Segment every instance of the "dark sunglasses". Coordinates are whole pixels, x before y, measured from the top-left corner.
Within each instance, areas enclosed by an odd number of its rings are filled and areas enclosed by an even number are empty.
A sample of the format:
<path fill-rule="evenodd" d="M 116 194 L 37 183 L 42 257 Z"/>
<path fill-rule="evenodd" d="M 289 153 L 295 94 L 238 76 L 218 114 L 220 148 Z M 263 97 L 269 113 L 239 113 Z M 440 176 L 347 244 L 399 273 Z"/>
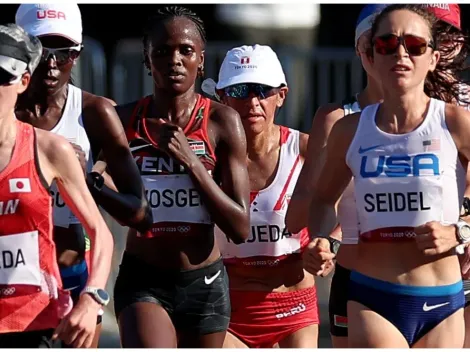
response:
<path fill-rule="evenodd" d="M 51 56 L 58 65 L 63 65 L 68 63 L 74 60 L 79 56 L 82 45 L 73 47 L 57 48 L 51 48 L 43 47 L 42 58 L 43 61 L 48 61 Z"/>
<path fill-rule="evenodd" d="M 426 51 L 429 46 L 434 49 L 434 45 L 432 41 L 428 41 L 427 39 L 413 35 L 407 35 L 399 36 L 392 34 L 386 34 L 373 39 L 373 45 L 377 53 L 381 55 L 391 55 L 395 53 L 398 49 L 400 45 L 403 45 L 407 53 L 412 56 L 419 56 L 423 55 Z"/>
<path fill-rule="evenodd" d="M 7 86 L 15 83 L 19 81 L 21 76 L 14 76 L 5 70 L 1 68 L 0 69 L 0 86 Z"/>
<path fill-rule="evenodd" d="M 250 95 L 252 93 L 259 98 L 264 99 L 276 93 L 276 89 L 277 88 L 261 84 L 247 83 L 241 83 L 243 84 L 238 84 L 227 87 L 224 90 L 225 95 L 232 98 L 239 99 L 247 99 Z"/>

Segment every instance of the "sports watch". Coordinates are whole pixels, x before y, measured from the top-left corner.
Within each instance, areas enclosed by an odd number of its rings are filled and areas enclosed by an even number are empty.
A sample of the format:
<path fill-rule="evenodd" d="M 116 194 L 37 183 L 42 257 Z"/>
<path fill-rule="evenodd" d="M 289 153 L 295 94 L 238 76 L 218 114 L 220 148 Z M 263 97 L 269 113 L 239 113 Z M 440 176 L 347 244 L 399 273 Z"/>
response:
<path fill-rule="evenodd" d="M 330 243 L 330 251 L 334 254 L 336 255 L 338 253 L 341 243 L 342 242 L 331 237 L 327 237 L 327 239 Z"/>
<path fill-rule="evenodd" d="M 88 294 L 98 303 L 103 306 L 105 306 L 109 303 L 110 299 L 110 297 L 108 293 L 104 290 L 99 288 L 88 286 L 83 289 L 83 290 L 81 294 Z"/>
<path fill-rule="evenodd" d="M 335 239 L 329 236 L 326 236 L 320 235 L 317 237 L 326 239 L 329 241 L 330 245 L 330 252 L 336 255 L 339 250 L 341 243 L 341 241 Z"/>
<path fill-rule="evenodd" d="M 465 244 L 470 243 L 470 225 L 465 222 L 465 221 L 460 220 L 455 224 L 457 231 L 456 230 L 457 236 L 457 238 L 460 244 Z"/>
<path fill-rule="evenodd" d="M 86 178 L 88 186 L 91 187 L 95 188 L 97 191 L 101 191 L 104 185 L 105 181 L 103 176 L 99 173 L 95 171 L 93 171 L 88 173 Z"/>

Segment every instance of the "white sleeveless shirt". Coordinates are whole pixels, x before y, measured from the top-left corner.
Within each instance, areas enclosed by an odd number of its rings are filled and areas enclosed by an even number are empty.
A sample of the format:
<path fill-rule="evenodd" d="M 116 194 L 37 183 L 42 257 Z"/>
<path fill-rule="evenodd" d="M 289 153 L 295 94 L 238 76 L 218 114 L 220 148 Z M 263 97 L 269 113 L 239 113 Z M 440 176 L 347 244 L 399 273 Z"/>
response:
<path fill-rule="evenodd" d="M 354 176 L 355 191 L 361 241 L 392 241 L 413 240 L 414 235 L 413 228 L 430 221 L 439 221 L 445 224 L 455 223 L 458 219 L 465 188 L 465 172 L 458 158 L 458 152 L 445 120 L 445 103 L 439 100 L 431 99 L 427 115 L 422 124 L 412 132 L 398 135 L 385 133 L 377 127 L 375 120 L 380 103 L 366 107 L 362 112 L 356 133 L 347 153 L 346 161 Z"/>
<path fill-rule="evenodd" d="M 301 252 L 304 247 L 308 244 L 309 240 L 308 232 L 306 228 L 294 235 L 286 228 L 285 218 L 289 202 L 301 170 L 303 163 L 300 156 L 300 148 L 299 131 L 280 126 L 281 130 L 279 164 L 274 180 L 269 186 L 262 190 L 250 192 L 250 233 L 246 242 L 239 245 L 234 244 L 217 226 L 215 230 L 217 241 L 223 257 L 225 264 L 249 266 L 275 266 L 292 254 Z"/>
<path fill-rule="evenodd" d="M 68 93 L 65 107 L 62 116 L 57 124 L 51 131 L 51 132 L 62 136 L 71 142 L 80 146 L 85 153 L 87 161 L 87 170 L 91 171 L 93 164 L 91 153 L 90 143 L 83 125 L 82 117 L 83 101 L 83 93 L 81 89 L 69 84 L 68 87 Z M 80 223 L 68 207 L 66 206 L 64 201 L 60 195 L 55 180 L 51 186 L 51 193 L 53 200 L 53 220 L 54 226 L 58 226 L 68 228 L 70 224 L 76 224 Z"/>
<path fill-rule="evenodd" d="M 344 191 L 338 205 L 338 222 L 340 223 L 342 232 L 342 244 L 357 244 L 359 239 L 359 228 L 356 207 L 356 203 L 354 189 L 354 183 L 352 179 Z M 344 112 L 344 116 L 359 112 L 362 112 L 357 100 L 352 103 L 343 105 Z"/>

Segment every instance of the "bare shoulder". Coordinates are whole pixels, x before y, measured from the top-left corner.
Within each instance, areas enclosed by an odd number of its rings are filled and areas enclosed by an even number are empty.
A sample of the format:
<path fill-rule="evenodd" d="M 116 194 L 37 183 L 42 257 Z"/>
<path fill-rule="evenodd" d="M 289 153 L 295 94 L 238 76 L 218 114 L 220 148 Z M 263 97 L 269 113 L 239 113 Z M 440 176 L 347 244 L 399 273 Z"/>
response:
<path fill-rule="evenodd" d="M 102 96 L 98 96 L 84 91 L 83 94 L 84 98 L 83 105 L 83 109 L 88 110 L 100 115 L 107 115 L 111 113 L 115 113 L 115 107 L 116 103 L 112 100 Z"/>
<path fill-rule="evenodd" d="M 357 128 L 361 114 L 362 113 L 355 113 L 347 116 L 349 118 L 341 119 L 335 123 L 332 129 L 330 134 L 329 141 L 334 141 L 335 145 L 336 146 L 341 148 L 348 149 L 356 133 Z"/>
<path fill-rule="evenodd" d="M 244 137 L 244 131 L 243 126 L 241 122 L 240 116 L 237 111 L 232 108 L 220 103 L 211 100 L 211 106 L 210 110 L 209 119 L 211 125 L 215 127 L 217 131 L 217 140 L 221 139 L 225 141 L 242 136 Z"/>
<path fill-rule="evenodd" d="M 124 127 L 128 126 L 134 113 L 134 111 L 139 102 L 140 101 L 134 101 L 129 103 L 118 105 L 115 106 L 115 109 Z"/>
<path fill-rule="evenodd" d="M 312 128 L 314 126 L 323 126 L 331 128 L 334 124 L 344 116 L 344 110 L 342 105 L 337 103 L 329 103 L 319 107 L 314 117 Z"/>
<path fill-rule="evenodd" d="M 61 136 L 42 129 L 35 128 L 35 132 L 37 137 L 37 141 L 38 151 L 44 155 L 48 160 L 51 164 L 55 164 L 56 162 L 75 154 L 74 150 L 71 144 L 65 138 Z"/>

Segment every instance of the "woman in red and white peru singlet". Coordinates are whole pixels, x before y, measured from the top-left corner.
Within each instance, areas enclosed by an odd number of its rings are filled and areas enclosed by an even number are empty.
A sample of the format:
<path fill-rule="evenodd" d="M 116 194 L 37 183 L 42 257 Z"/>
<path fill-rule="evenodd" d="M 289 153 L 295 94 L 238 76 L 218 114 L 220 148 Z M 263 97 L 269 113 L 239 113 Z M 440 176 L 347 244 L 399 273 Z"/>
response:
<path fill-rule="evenodd" d="M 317 347 L 318 323 L 319 324 L 316 291 L 313 276 L 303 270 L 301 253 L 308 240 L 306 228 L 297 233 L 292 233 L 285 227 L 285 217 L 289 201 L 304 161 L 309 136 L 296 130 L 274 124 L 276 113 L 284 103 L 288 89 L 282 66 L 275 52 L 269 46 L 255 45 L 234 48 L 227 53 L 220 70 L 218 84 L 211 89 L 221 101 L 238 111 L 241 117 L 247 140 L 248 150 L 248 172 L 250 180 L 250 232 L 246 242 L 237 246 L 221 229 L 216 229 L 217 237 L 229 275 L 232 316 L 224 348 L 239 347 L 268 348 L 278 344 L 283 348 Z M 209 94 L 211 83 L 206 80 L 204 87 Z"/>
<path fill-rule="evenodd" d="M 232 109 L 195 93 L 195 82 L 203 73 L 205 37 L 203 22 L 196 14 L 183 7 L 172 6 L 160 9 L 149 19 L 144 38 L 145 65 L 151 73 L 154 83 L 153 95 L 117 108 L 127 132 L 130 148 L 141 174 L 147 196 L 153 215 L 153 227 L 146 234 L 130 230 L 126 247 L 115 288 L 115 312 L 118 320 L 123 347 L 191 347 L 222 348 L 230 317 L 230 306 L 227 275 L 214 236 L 215 224 L 224 230 L 235 243 L 242 243 L 247 238 L 249 229 L 249 186 L 246 165 L 246 141 L 239 115 Z"/>
<path fill-rule="evenodd" d="M 464 341 L 464 292 L 457 253 L 470 243 L 470 226 L 458 218 L 465 187 L 465 173 L 470 155 L 470 113 L 461 107 L 441 101 L 439 87 L 452 86 L 445 93 L 452 94 L 455 102 L 459 101 L 461 81 L 457 72 L 451 72 L 456 81 L 448 82 L 449 67 L 445 49 L 439 47 L 441 30 L 436 17 L 422 5 L 400 5 L 389 5 L 375 18 L 371 31 L 373 54 L 373 66 L 380 78 L 384 95 L 383 103 L 368 106 L 360 113 L 339 121 L 333 128 L 327 144 L 327 157 L 315 189 L 310 215 L 310 233 L 318 239 L 318 247 L 328 254 L 328 242 L 324 237 L 336 224 L 334 204 L 353 176 L 360 235 L 356 265 L 351 274 L 348 295 L 348 342 L 350 347 L 387 348 L 462 348 Z"/>
<path fill-rule="evenodd" d="M 110 300 L 103 292 L 109 273 L 113 248 L 112 237 L 87 187 L 82 169 L 71 144 L 62 137 L 35 128 L 16 119 L 14 110 L 18 95 L 25 91 L 42 55 L 42 46 L 38 39 L 26 33 L 20 26 L 12 25 L 0 26 L 0 233 L 0 348 L 26 348 L 51 347 L 51 338 L 60 338 L 72 347 L 90 347 L 94 334 L 98 312 Z M 91 258 L 91 271 L 84 292 L 73 307 L 69 293 L 63 290 L 56 255 L 55 244 L 53 238 L 52 204 L 49 187 L 55 181 L 65 201 L 81 222 L 88 233 L 93 244 Z"/>

